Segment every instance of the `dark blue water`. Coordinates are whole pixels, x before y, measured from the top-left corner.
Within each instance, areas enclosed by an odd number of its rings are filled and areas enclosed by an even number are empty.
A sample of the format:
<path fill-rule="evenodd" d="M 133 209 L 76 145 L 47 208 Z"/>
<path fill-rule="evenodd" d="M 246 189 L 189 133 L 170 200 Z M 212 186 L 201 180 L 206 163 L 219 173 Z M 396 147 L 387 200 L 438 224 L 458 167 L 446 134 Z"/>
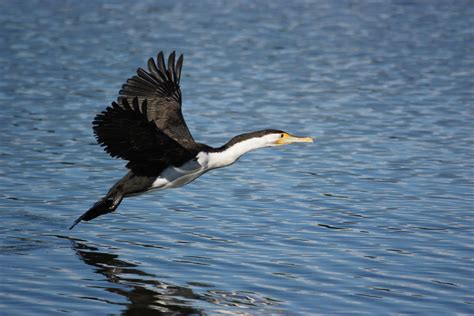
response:
<path fill-rule="evenodd" d="M 474 314 L 474 227 L 473 223 L 474 187 L 474 5 L 472 1 L 304 1 L 294 2 L 172 1 L 109 2 L 87 1 L 1 1 L 0 6 L 0 243 L 0 315 L 155 315 L 161 313 L 226 315 L 391 314 Z M 122 83 L 159 51 L 185 53 L 182 83 L 185 116 L 195 139 L 216 146 L 241 133 L 266 128 L 284 129 L 292 133 L 317 137 L 314 144 L 267 149 L 249 154 L 233 166 L 208 173 L 189 186 L 124 200 L 118 212 L 67 230 L 72 221 L 100 197 L 125 171 L 123 161 L 110 159 L 95 142 L 91 129 L 92 118 L 114 100 Z"/>

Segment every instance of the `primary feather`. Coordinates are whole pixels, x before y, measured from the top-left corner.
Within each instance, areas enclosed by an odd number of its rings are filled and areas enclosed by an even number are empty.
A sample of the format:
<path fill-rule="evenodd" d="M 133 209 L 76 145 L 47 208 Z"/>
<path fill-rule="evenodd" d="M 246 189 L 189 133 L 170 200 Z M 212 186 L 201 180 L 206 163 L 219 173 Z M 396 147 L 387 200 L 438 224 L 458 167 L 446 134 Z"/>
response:
<path fill-rule="evenodd" d="M 160 52 L 157 57 L 157 65 L 151 57 L 148 61 L 148 72 L 140 67 L 136 75 L 126 81 L 119 93 L 118 103 L 122 103 L 124 99 L 130 100 L 137 97 L 141 103 L 145 98 L 148 102 L 148 111 L 147 116 L 149 120 L 154 121 L 157 127 L 162 130 L 166 131 L 167 135 L 179 143 L 186 148 L 193 147 L 194 140 L 184 120 L 181 108 L 182 98 L 179 84 L 180 80 L 183 61 L 183 55 L 180 55 L 175 65 L 175 52 L 170 53 L 166 67 L 163 52 Z"/>

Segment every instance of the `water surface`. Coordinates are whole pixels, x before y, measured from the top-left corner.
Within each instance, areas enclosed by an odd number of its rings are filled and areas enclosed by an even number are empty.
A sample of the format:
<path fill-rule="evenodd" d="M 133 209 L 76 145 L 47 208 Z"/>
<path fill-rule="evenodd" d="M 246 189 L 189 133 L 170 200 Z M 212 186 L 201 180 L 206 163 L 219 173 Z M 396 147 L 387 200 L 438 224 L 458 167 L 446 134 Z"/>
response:
<path fill-rule="evenodd" d="M 254 3 L 218 1 L 176 2 L 152 1 L 129 2 L 63 1 L 3 1 L 0 5 L 0 104 L 0 241 L 0 315 L 141 315 L 162 313 L 228 315 L 388 314 L 474 314 L 473 261 L 473 161 L 474 7 L 470 1 L 415 2 L 409 1 L 370 1 L 363 4 L 351 1 Z M 211 172 L 186 187 L 124 200 L 118 212 L 67 230 L 72 221 L 100 197 L 125 171 L 123 161 L 110 159 L 95 142 L 91 129 L 92 118 L 114 100 L 122 83 L 161 49 L 186 54 L 182 82 L 185 118 L 196 139 L 217 147 L 239 133 L 271 127 L 317 138 L 314 144 L 262 150 L 246 156 L 233 166 Z"/>

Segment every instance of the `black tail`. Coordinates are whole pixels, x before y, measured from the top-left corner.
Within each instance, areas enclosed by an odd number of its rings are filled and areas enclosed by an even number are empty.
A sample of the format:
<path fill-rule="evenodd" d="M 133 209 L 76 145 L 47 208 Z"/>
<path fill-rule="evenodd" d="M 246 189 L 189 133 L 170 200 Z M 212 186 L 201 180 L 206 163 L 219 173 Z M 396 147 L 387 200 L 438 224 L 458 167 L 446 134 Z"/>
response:
<path fill-rule="evenodd" d="M 84 221 L 88 221 L 93 219 L 97 217 L 114 211 L 119 205 L 123 199 L 123 195 L 119 194 L 116 194 L 112 196 L 107 196 L 102 199 L 94 204 L 90 209 L 74 221 L 74 222 L 69 229 L 74 228 L 79 222 Z"/>

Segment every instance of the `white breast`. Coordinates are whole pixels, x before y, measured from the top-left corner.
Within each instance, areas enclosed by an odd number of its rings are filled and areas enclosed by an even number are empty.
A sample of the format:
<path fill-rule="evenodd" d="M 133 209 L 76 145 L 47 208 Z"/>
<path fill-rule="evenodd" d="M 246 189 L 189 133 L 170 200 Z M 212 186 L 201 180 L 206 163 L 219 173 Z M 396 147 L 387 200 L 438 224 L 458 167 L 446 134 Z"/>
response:
<path fill-rule="evenodd" d="M 150 190 L 164 189 L 169 188 L 174 188 L 182 186 L 191 182 L 200 176 L 204 173 L 209 170 L 208 167 L 209 157 L 208 153 L 200 152 L 195 159 L 189 161 L 179 167 L 169 167 L 162 172 L 158 178 L 154 181 Z"/>

